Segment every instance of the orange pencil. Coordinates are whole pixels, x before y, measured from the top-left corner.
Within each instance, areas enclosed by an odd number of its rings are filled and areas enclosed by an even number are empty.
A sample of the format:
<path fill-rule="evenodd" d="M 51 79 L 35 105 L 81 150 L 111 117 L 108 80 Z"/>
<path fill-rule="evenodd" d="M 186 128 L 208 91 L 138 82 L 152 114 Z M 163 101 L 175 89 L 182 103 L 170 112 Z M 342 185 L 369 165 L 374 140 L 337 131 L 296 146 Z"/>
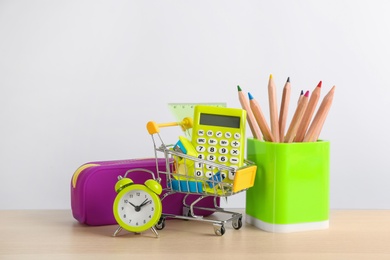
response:
<path fill-rule="evenodd" d="M 274 142 L 274 138 L 263 114 L 259 104 L 258 103 L 253 97 L 250 93 L 248 93 L 250 106 L 256 120 L 264 137 L 265 140 L 270 142 Z"/>
<path fill-rule="evenodd" d="M 317 141 L 318 138 L 321 131 L 326 118 L 332 104 L 335 90 L 335 86 L 332 87 L 332 88 L 323 99 L 319 108 L 307 132 L 303 140 L 303 142 L 312 142 Z"/>
<path fill-rule="evenodd" d="M 322 81 L 320 81 L 312 93 L 309 100 L 308 104 L 297 131 L 296 138 L 295 136 L 294 142 L 302 142 L 307 130 L 314 113 L 317 104 L 320 97 Z"/>
<path fill-rule="evenodd" d="M 290 78 L 288 77 L 283 90 L 281 105 L 279 116 L 279 136 L 280 140 L 283 140 L 284 138 L 286 123 L 288 112 L 288 107 L 289 105 L 291 88 L 290 83 Z"/>
<path fill-rule="evenodd" d="M 253 135 L 255 139 L 257 139 L 262 140 L 263 138 L 259 127 L 257 124 L 253 114 L 251 110 L 249 102 L 246 98 L 242 92 L 241 88 L 238 86 L 237 85 L 238 91 L 239 100 L 243 109 L 246 110 L 247 114 L 247 120 Z"/>
<path fill-rule="evenodd" d="M 275 142 L 280 142 L 279 133 L 278 110 L 277 106 L 276 87 L 273 78 L 272 73 L 269 78 L 268 89 L 269 104 L 270 116 L 271 131 L 274 138 Z"/>
<path fill-rule="evenodd" d="M 306 91 L 306 92 L 302 97 L 298 105 L 294 114 L 291 122 L 286 135 L 283 142 L 290 143 L 293 141 L 296 134 L 297 130 L 307 106 L 309 97 L 309 91 Z"/>

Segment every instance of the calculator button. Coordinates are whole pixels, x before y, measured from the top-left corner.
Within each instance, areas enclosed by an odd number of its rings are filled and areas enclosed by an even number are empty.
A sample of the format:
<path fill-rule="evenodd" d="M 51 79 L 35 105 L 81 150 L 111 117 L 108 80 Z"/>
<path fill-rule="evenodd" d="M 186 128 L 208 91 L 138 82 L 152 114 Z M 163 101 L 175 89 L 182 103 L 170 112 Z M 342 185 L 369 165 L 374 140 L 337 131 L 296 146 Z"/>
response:
<path fill-rule="evenodd" d="M 229 144 L 228 140 L 222 139 L 224 140 L 220 140 L 220 142 L 219 142 L 221 146 L 228 146 Z"/>
<path fill-rule="evenodd" d="M 212 170 L 213 168 L 214 167 L 208 164 L 204 166 L 206 167 L 205 168 L 208 170 Z"/>
<path fill-rule="evenodd" d="M 216 160 L 216 156 L 211 154 L 207 155 L 207 160 L 210 161 L 215 161 Z"/>
<path fill-rule="evenodd" d="M 227 148 L 223 147 L 219 149 L 219 153 L 222 154 L 227 154 L 229 150 Z"/>
<path fill-rule="evenodd" d="M 230 180 L 234 180 L 235 175 L 235 171 L 229 171 L 228 177 Z M 234 168 L 236 168 L 235 166 Z"/>
<path fill-rule="evenodd" d="M 196 139 L 198 144 L 206 144 L 206 138 L 198 138 Z"/>
<path fill-rule="evenodd" d="M 206 159 L 205 158 L 204 154 L 198 154 L 198 158 L 202 160 Z"/>
<path fill-rule="evenodd" d="M 203 136 L 204 134 L 204 130 L 200 130 L 202 129 L 198 130 L 198 136 Z"/>
<path fill-rule="evenodd" d="M 223 170 L 225 171 L 221 171 L 221 174 L 222 180 L 226 178 L 227 175 L 227 171 Z"/>
<path fill-rule="evenodd" d="M 234 156 L 238 156 L 240 152 L 239 149 L 231 149 L 230 154 Z"/>
<path fill-rule="evenodd" d="M 232 134 L 230 132 L 226 132 L 225 134 L 225 138 L 231 138 Z"/>
<path fill-rule="evenodd" d="M 205 177 L 210 178 L 214 175 L 213 174 L 211 171 L 207 171 L 205 174 Z"/>
<path fill-rule="evenodd" d="M 203 163 L 199 162 L 196 162 L 195 164 L 195 168 L 200 169 L 203 167 Z"/>
<path fill-rule="evenodd" d="M 236 140 L 235 140 L 231 142 L 231 146 L 236 148 L 237 147 L 241 146 L 240 145 L 240 142 Z"/>
<path fill-rule="evenodd" d="M 196 151 L 202 153 L 200 152 L 205 152 L 205 146 L 199 145 L 197 146 L 196 147 Z"/>
<path fill-rule="evenodd" d="M 218 159 L 219 162 L 222 163 L 227 163 L 228 161 L 228 157 L 226 156 L 219 156 Z"/>
<path fill-rule="evenodd" d="M 221 138 L 223 135 L 222 131 L 217 131 L 216 133 L 216 137 Z"/>
<path fill-rule="evenodd" d="M 230 163 L 233 164 L 238 164 L 239 163 L 239 159 L 236 157 L 231 157 L 230 159 Z"/>
<path fill-rule="evenodd" d="M 213 146 L 209 146 L 211 147 L 207 147 L 209 148 L 207 149 L 209 153 L 216 153 L 217 149 L 217 148 Z"/>
<path fill-rule="evenodd" d="M 214 135 L 212 134 L 214 134 L 212 130 L 208 130 L 206 133 L 208 137 L 209 136 L 210 137 Z"/>
<path fill-rule="evenodd" d="M 196 170 L 195 172 L 195 176 L 199 177 L 203 176 L 203 171 L 201 170 Z"/>
<path fill-rule="evenodd" d="M 211 145 L 217 145 L 218 143 L 216 139 L 211 138 L 208 140 L 208 144 Z"/>
<path fill-rule="evenodd" d="M 234 138 L 238 140 L 239 139 L 241 138 L 241 134 L 239 133 L 234 133 Z"/>

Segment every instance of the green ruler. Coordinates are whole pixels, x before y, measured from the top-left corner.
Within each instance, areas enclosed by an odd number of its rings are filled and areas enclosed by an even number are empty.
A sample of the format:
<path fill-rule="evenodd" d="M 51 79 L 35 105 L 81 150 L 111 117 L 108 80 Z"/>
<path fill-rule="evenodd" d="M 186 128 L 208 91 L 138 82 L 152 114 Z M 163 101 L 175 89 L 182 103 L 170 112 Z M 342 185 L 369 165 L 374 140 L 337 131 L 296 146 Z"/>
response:
<path fill-rule="evenodd" d="M 169 103 L 168 105 L 170 110 L 175 117 L 175 118 L 178 122 L 183 120 L 185 117 L 189 117 L 193 118 L 194 114 L 194 109 L 196 105 L 206 105 L 220 107 L 226 107 L 226 103 Z"/>
<path fill-rule="evenodd" d="M 205 105 L 221 107 L 226 107 L 226 103 L 169 103 L 168 106 L 170 110 L 174 116 L 177 122 L 178 122 L 182 121 L 185 117 L 189 117 L 193 118 L 194 114 L 194 109 L 196 105 Z"/>

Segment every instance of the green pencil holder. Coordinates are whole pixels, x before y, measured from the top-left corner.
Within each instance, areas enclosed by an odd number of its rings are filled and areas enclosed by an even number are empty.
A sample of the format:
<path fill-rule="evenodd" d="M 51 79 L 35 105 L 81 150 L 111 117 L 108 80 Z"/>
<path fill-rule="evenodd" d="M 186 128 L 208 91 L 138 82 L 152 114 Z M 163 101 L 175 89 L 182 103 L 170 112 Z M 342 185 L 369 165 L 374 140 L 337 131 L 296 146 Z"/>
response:
<path fill-rule="evenodd" d="M 282 233 L 311 230 L 324 229 L 329 228 L 329 179 L 330 157 L 330 143 L 325 141 L 294 143 L 276 143 L 260 141 L 256 139 L 248 138 L 247 143 L 247 159 L 257 164 L 257 171 L 254 186 L 246 191 L 246 222 L 266 231 Z"/>

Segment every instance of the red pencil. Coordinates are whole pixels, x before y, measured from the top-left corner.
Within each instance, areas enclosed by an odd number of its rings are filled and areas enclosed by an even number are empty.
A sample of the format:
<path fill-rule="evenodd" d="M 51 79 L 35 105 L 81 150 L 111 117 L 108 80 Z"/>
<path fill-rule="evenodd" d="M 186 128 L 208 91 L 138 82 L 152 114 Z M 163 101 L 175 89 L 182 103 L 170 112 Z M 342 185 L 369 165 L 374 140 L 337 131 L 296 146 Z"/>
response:
<path fill-rule="evenodd" d="M 320 97 L 320 96 L 322 81 L 320 81 L 317 86 L 312 93 L 309 100 L 308 104 L 297 131 L 296 138 L 295 136 L 294 142 L 302 142 L 314 113 L 317 104 Z"/>
<path fill-rule="evenodd" d="M 335 90 L 335 86 L 332 87 L 332 88 L 324 98 L 312 122 L 303 140 L 303 142 L 312 142 L 317 141 L 318 138 L 321 131 L 326 118 L 332 104 Z"/>

